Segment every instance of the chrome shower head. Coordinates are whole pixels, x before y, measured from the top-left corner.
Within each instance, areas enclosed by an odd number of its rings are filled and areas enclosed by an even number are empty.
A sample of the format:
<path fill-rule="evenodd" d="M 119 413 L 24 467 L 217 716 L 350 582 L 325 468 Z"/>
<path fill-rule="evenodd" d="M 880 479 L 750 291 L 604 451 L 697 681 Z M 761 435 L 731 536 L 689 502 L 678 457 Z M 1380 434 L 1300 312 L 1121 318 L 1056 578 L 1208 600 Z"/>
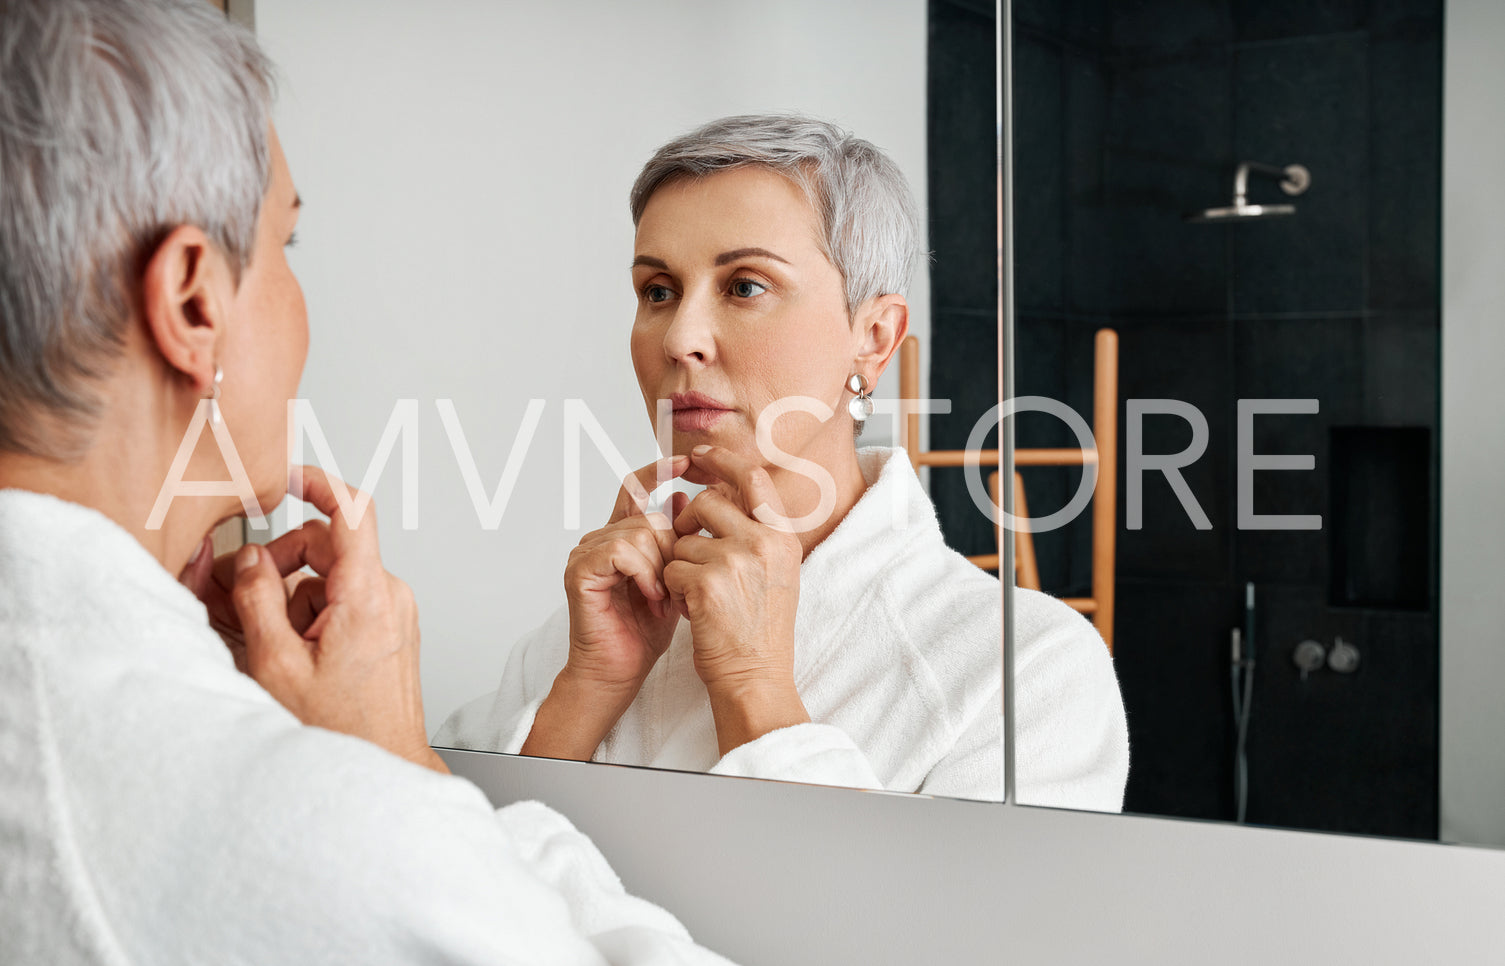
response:
<path fill-rule="evenodd" d="M 1291 204 L 1253 205 L 1247 203 L 1247 181 L 1250 170 L 1279 179 L 1282 192 L 1292 196 L 1302 194 L 1310 185 L 1310 172 L 1303 165 L 1295 164 L 1282 167 L 1246 161 L 1238 165 L 1235 175 L 1233 201 L 1231 206 L 1205 209 L 1183 215 L 1184 220 L 1189 223 L 1211 223 L 1294 215 L 1297 208 Z"/>
<path fill-rule="evenodd" d="M 1289 204 L 1267 205 L 1245 205 L 1232 206 L 1206 209 L 1184 215 L 1184 220 L 1189 223 L 1202 223 L 1230 221 L 1294 215 L 1297 207 Z"/>

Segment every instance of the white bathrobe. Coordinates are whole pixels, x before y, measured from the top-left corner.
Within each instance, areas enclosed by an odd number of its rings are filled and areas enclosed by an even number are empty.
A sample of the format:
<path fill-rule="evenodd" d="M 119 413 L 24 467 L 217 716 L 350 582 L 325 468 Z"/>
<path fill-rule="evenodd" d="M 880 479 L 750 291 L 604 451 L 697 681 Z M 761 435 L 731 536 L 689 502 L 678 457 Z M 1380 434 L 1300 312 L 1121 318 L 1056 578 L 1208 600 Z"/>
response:
<path fill-rule="evenodd" d="M 628 895 L 595 847 L 558 814 L 535 802 L 494 811 L 475 786 L 403 761 L 363 741 L 300 724 L 253 681 L 237 672 L 199 602 L 128 534 L 93 510 L 32 493 L 0 489 L 0 962 L 61 964 L 638 963 L 725 962 L 693 945 L 680 923 L 658 907 Z"/>
<path fill-rule="evenodd" d="M 868 490 L 833 532 L 804 560 L 795 629 L 795 683 L 813 722 L 777 730 L 720 756 L 707 691 L 694 670 L 691 627 L 683 621 L 633 703 L 593 755 L 597 761 L 733 775 L 992 800 L 1002 799 L 1001 589 L 998 581 L 946 546 L 931 504 L 901 449 L 869 448 L 858 451 Z M 1122 704 L 1106 647 L 1091 626 L 1063 604 L 1042 594 L 1018 591 L 1018 783 L 1021 802 L 1118 811 L 1127 774 L 1127 734 Z M 563 607 L 512 650 L 498 690 L 452 713 L 434 738 L 436 746 L 519 752 L 568 652 L 568 616 Z"/>

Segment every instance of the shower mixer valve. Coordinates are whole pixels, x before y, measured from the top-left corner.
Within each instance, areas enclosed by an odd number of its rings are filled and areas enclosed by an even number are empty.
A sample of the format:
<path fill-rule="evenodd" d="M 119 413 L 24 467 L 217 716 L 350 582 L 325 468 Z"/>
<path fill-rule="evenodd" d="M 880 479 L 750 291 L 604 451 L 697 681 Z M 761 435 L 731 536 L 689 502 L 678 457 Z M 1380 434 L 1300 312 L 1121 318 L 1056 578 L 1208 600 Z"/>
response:
<path fill-rule="evenodd" d="M 1328 655 L 1327 662 L 1330 669 L 1337 673 L 1346 674 L 1354 672 L 1358 667 L 1360 656 L 1358 649 L 1340 636 L 1336 638 L 1335 644 Z"/>
<path fill-rule="evenodd" d="M 1318 641 L 1310 639 L 1304 640 L 1297 645 L 1293 653 L 1293 662 L 1300 671 L 1302 680 L 1306 680 L 1308 674 L 1321 669 L 1325 666 L 1336 673 L 1349 674 L 1357 670 L 1360 660 L 1360 653 L 1357 647 L 1338 636 L 1331 650 Z"/>
<path fill-rule="evenodd" d="M 1320 669 L 1326 663 L 1327 649 L 1322 643 L 1309 639 L 1301 642 L 1297 645 L 1293 654 L 1293 662 L 1300 671 L 1302 680 L 1305 681 L 1309 673 Z"/>

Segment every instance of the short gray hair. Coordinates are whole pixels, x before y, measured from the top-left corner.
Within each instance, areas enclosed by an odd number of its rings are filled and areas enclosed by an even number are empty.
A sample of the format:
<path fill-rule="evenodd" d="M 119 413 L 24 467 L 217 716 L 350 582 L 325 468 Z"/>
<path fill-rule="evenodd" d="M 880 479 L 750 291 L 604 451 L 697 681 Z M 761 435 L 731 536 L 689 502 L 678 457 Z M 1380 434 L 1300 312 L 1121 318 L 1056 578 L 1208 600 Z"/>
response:
<path fill-rule="evenodd" d="M 68 459 L 84 445 L 79 429 L 101 406 L 89 383 L 104 374 L 120 350 L 138 295 L 134 284 L 147 256 L 178 225 L 197 225 L 229 258 L 238 281 L 253 252 L 259 215 L 270 172 L 269 122 L 273 88 L 271 68 L 252 35 L 202 0 L 0 0 L 0 449 Z M 37 417 L 52 414 L 66 438 L 44 438 Z"/>
<path fill-rule="evenodd" d="M 827 122 L 796 114 L 730 116 L 712 121 L 662 146 L 645 165 L 631 190 L 630 203 L 634 225 L 638 224 L 651 196 L 668 182 L 705 176 L 721 170 L 750 165 L 764 166 L 787 176 L 805 190 L 819 219 L 823 252 L 843 277 L 849 314 L 873 296 L 905 293 L 919 252 L 919 223 L 917 206 L 901 170 L 881 149 Z"/>

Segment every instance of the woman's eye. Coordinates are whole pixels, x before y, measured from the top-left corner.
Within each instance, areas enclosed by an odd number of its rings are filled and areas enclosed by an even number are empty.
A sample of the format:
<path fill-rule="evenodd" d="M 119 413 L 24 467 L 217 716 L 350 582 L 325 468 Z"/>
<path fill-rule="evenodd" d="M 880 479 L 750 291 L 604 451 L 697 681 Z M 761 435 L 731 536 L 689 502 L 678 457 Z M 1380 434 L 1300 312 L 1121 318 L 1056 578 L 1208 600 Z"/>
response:
<path fill-rule="evenodd" d="M 666 301 L 672 297 L 672 291 L 667 287 L 660 285 L 649 285 L 644 290 L 644 296 L 647 301 L 651 303 L 660 303 Z"/>
<path fill-rule="evenodd" d="M 739 298 L 752 298 L 766 291 L 766 286 L 749 279 L 736 279 L 731 283 L 730 290 L 733 295 Z"/>

